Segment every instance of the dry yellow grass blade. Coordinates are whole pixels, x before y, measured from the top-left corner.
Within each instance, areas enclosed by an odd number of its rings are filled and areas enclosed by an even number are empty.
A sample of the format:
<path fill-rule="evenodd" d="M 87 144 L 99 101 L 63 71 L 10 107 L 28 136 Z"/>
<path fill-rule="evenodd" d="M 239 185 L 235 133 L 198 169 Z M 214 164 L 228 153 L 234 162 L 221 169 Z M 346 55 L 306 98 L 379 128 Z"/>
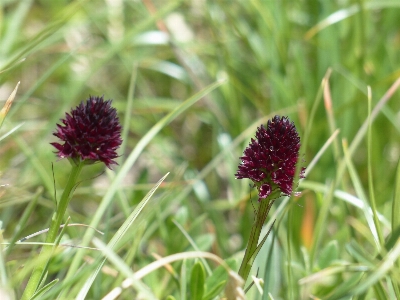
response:
<path fill-rule="evenodd" d="M 0 127 L 1 127 L 6 116 L 10 108 L 15 97 L 17 91 L 20 84 L 20 82 L 18 82 L 15 88 L 7 100 L 5 104 L 0 112 Z"/>

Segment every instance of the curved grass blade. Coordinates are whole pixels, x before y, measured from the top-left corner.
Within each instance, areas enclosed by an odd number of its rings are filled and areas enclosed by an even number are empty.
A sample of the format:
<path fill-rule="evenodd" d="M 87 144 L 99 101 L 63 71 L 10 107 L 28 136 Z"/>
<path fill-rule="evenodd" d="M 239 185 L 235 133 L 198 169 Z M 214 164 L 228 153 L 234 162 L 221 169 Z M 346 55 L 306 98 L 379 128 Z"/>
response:
<path fill-rule="evenodd" d="M 129 277 L 133 277 L 133 273 L 127 265 L 115 254 L 114 250 L 117 244 L 125 234 L 132 224 L 137 218 L 143 209 L 147 204 L 157 189 L 169 174 L 168 172 L 166 175 L 159 180 L 156 184 L 147 194 L 135 209 L 125 221 L 107 245 L 108 246 L 104 245 L 99 239 L 94 241 L 95 245 L 100 248 L 107 258 L 111 260 L 118 265 L 120 271 L 122 271 Z M 87 280 L 76 298 L 77 299 L 85 299 L 89 290 L 98 274 L 106 261 L 105 257 L 98 265 L 96 269 Z M 136 285 L 140 290 L 147 295 L 148 299 L 156 299 L 156 297 L 150 292 L 141 285 Z"/>

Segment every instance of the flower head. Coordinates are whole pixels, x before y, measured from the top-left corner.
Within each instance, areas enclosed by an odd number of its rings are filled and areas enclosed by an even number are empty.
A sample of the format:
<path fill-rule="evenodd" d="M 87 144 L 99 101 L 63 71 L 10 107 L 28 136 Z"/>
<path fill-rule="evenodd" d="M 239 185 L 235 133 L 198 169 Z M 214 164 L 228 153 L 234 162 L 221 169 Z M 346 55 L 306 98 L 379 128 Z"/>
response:
<path fill-rule="evenodd" d="M 252 139 L 249 145 L 244 151 L 244 155 L 239 158 L 243 161 L 239 164 L 237 173 L 235 175 L 237 179 L 250 178 L 259 191 L 259 198 L 263 199 L 267 197 L 274 191 L 278 189 L 285 195 L 292 195 L 293 183 L 296 170 L 296 165 L 299 157 L 300 139 L 294 124 L 286 117 L 275 116 L 273 119 L 268 121 L 266 130 L 263 125 L 257 128 L 256 139 Z M 301 168 L 300 178 L 304 178 L 304 172 L 305 168 Z"/>
<path fill-rule="evenodd" d="M 116 109 L 111 107 L 112 100 L 106 100 L 105 102 L 103 97 L 96 97 L 90 96 L 86 103 L 82 101 L 79 106 L 67 113 L 65 119 L 61 119 L 63 125 L 57 124 L 57 130 L 52 134 L 61 140 L 64 144 L 56 143 L 51 143 L 57 150 L 58 157 L 63 158 L 67 157 L 74 162 L 84 161 L 89 164 L 99 161 L 103 162 L 109 169 L 111 164 L 118 164 L 113 160 L 118 156 L 116 151 L 122 142 L 121 135 L 121 126 L 117 114 Z"/>

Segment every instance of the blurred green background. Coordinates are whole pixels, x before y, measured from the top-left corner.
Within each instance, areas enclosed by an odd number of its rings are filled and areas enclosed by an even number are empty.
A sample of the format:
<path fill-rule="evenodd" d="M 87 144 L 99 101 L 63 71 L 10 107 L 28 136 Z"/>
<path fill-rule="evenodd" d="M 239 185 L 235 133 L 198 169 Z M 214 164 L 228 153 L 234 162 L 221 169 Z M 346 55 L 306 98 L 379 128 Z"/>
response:
<path fill-rule="evenodd" d="M 283 209 L 273 230 L 274 237 L 257 262 L 260 268 L 258 276 L 265 279 L 264 297 L 269 290 L 275 299 L 309 299 L 310 295 L 325 298 L 358 271 L 343 270 L 303 284 L 301 280 L 325 268 L 364 263 L 368 261 L 373 272 L 379 250 L 374 240 L 373 227 L 367 220 L 365 210 L 358 208 L 352 195 L 370 205 L 368 166 L 372 171 L 377 210 L 384 216 L 381 226 L 384 237 L 389 236 L 396 169 L 400 151 L 400 102 L 397 87 L 391 92 L 389 101 L 381 108 L 372 126 L 370 161 L 368 155 L 366 133 L 358 133 L 368 116 L 367 86 L 371 87 L 373 108 L 400 75 L 400 1 L 326 0 L 241 0 L 123 1 L 1 0 L 0 8 L 0 101 L 5 101 L 20 80 L 18 93 L 1 131 L 2 136 L 21 124 L 20 128 L 0 141 L 0 218 L 5 241 L 10 240 L 18 232 L 18 239 L 47 227 L 54 204 L 52 162 L 57 193 L 61 193 L 69 172 L 68 160 L 57 161 L 50 143 L 56 140 L 52 135 L 55 125 L 64 114 L 90 95 L 103 95 L 107 99 L 112 99 L 124 127 L 124 143 L 118 161 L 121 166 L 140 140 L 157 122 L 187 99 L 218 80 L 225 80 L 219 87 L 210 92 L 155 135 L 132 166 L 98 229 L 106 232 L 102 240 L 108 241 L 140 200 L 164 174 L 171 172 L 156 194 L 158 198 L 144 216 L 144 225 L 140 232 L 134 231 L 117 253 L 135 270 L 154 260 L 152 252 L 162 256 L 194 249 L 174 222 L 182 225 L 202 251 L 212 252 L 223 258 L 241 257 L 253 220 L 257 198 L 248 180 L 235 180 L 234 176 L 241 155 L 258 126 L 276 114 L 287 115 L 295 124 L 302 138 L 302 165 L 307 167 L 336 128 L 341 131 L 304 179 L 301 197 L 292 198 L 281 207 L 279 199 L 273 210 Z M 113 176 L 99 164 L 85 169 L 69 210 L 73 223 L 89 224 Z M 160 299 L 170 295 L 182 297 L 182 277 L 160 269 L 143 280 Z M 38 246 L 18 246 L 6 256 L 8 279 L 13 278 L 23 264 L 34 259 Z M 99 299 L 121 282 L 105 274 L 98 276 L 87 299 Z M 62 278 L 76 250 L 68 247 L 50 271 L 52 276 Z M 351 145 L 355 138 L 362 139 L 352 153 L 353 175 L 344 166 L 342 139 Z M 394 292 L 380 284 L 364 291 L 366 299 L 388 299 Z M 20 223 L 20 218 L 40 186 L 45 188 L 25 225 Z M 71 228 L 66 231 L 71 244 L 78 245 L 85 229 Z M 249 299 L 262 298 L 254 286 L 249 293 Z M 10 283 L 19 295 L 23 285 L 22 281 Z M 394 272 L 398 285 L 400 272 L 398 268 L 387 273 Z M 357 257 L 350 249 L 360 247 Z M 43 237 L 35 237 L 33 241 L 42 241 Z M 131 291 L 122 294 L 128 299 Z M 176 264 L 178 274 L 182 265 Z"/>

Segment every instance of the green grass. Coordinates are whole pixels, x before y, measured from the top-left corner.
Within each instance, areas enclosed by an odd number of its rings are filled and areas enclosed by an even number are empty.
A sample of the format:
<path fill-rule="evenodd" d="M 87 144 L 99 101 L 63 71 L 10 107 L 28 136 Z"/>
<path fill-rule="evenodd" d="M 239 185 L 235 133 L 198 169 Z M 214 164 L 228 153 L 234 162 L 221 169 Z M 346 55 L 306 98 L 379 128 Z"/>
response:
<path fill-rule="evenodd" d="M 253 221 L 257 197 L 248 180 L 236 180 L 234 176 L 241 155 L 258 126 L 276 114 L 289 116 L 299 130 L 302 140 L 301 156 L 308 175 L 299 185 L 300 197 L 284 198 L 275 201 L 263 233 L 277 220 L 250 273 L 263 281 L 254 284 L 247 293 L 247 299 L 400 299 L 400 192 L 399 157 L 400 149 L 399 94 L 400 1 L 357 0 L 333 1 L 242 0 L 236 1 L 122 1 L 8 0 L 0 2 L 0 99 L 5 102 L 20 80 L 17 95 L 0 130 L 0 215 L 3 249 L 0 259 L 0 287 L 19 299 L 35 264 L 45 233 L 20 243 L 19 239 L 49 227 L 55 203 L 54 181 L 57 197 L 61 196 L 69 171 L 69 161 L 56 159 L 51 144 L 55 125 L 64 114 L 91 94 L 113 99 L 123 125 L 123 142 L 117 167 L 105 173 L 101 164 L 86 167 L 67 211 L 71 223 L 87 224 L 101 231 L 102 235 L 84 226 L 71 226 L 66 229 L 43 285 L 44 291 L 37 299 L 100 299 L 131 278 L 133 283 L 121 291 L 120 299 L 212 299 L 224 297 L 225 288 L 231 290 L 240 283 L 229 270 L 238 271 Z M 169 24 L 174 16 L 183 18 L 185 23 L 174 27 Z M 171 39 L 167 39 L 164 26 L 169 26 Z M 153 268 L 156 260 L 163 262 Z"/>

